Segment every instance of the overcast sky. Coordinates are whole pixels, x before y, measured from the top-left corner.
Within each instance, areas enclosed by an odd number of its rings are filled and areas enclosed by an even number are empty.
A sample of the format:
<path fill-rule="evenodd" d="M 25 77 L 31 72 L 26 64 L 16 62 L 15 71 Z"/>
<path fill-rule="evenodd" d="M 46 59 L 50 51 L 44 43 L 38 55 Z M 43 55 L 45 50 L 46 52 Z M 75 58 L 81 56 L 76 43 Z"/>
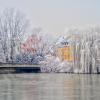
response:
<path fill-rule="evenodd" d="M 41 27 L 45 30 L 44 31 L 52 33 L 63 33 L 66 27 L 77 26 L 94 25 L 100 25 L 100 0 L 0 0 L 0 10 L 4 9 L 5 8 L 16 8 L 25 13 L 29 19 L 30 19 L 33 26 L 36 27 Z"/>

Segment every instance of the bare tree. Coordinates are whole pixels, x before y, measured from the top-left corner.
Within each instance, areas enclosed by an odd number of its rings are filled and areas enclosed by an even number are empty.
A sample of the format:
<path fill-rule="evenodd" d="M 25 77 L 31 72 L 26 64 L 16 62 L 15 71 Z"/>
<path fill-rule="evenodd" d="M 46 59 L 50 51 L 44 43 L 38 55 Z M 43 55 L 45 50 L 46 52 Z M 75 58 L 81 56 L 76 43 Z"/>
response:
<path fill-rule="evenodd" d="M 16 9 L 7 9 L 5 10 L 4 10 L 0 17 L 0 32 L 1 40 L 0 38 L 1 42 L 2 48 L 4 52 L 4 53 L 6 56 L 6 61 L 8 58 L 8 53 L 9 55 L 9 60 L 13 61 L 12 62 L 13 64 L 14 55 L 16 51 L 16 48 L 19 44 L 20 46 L 20 41 L 21 41 L 24 34 L 25 32 L 26 34 L 26 30 L 28 26 L 28 20 L 26 20 L 24 15 L 20 12 L 15 10 Z"/>

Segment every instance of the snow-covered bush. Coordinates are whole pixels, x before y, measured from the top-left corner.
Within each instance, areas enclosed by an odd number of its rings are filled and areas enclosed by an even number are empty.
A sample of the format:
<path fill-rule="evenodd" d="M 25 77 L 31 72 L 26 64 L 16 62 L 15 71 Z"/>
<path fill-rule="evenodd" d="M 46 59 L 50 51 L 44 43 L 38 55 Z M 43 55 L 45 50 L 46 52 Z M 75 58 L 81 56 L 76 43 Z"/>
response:
<path fill-rule="evenodd" d="M 35 55 L 29 54 L 28 54 L 22 53 L 24 54 L 16 55 L 14 62 L 14 63 L 19 64 L 37 64 L 42 60 L 44 59 L 42 58 L 44 57 Z"/>

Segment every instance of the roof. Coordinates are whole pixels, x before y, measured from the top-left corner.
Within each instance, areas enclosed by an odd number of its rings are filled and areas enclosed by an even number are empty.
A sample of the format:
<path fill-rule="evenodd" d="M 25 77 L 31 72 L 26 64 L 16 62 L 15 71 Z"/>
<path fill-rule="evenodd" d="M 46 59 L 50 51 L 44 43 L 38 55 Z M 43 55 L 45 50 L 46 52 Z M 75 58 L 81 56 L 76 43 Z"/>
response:
<path fill-rule="evenodd" d="M 63 46 L 68 46 L 69 44 L 68 39 L 67 41 L 66 37 L 60 37 L 56 43 L 56 46 L 62 47 Z"/>

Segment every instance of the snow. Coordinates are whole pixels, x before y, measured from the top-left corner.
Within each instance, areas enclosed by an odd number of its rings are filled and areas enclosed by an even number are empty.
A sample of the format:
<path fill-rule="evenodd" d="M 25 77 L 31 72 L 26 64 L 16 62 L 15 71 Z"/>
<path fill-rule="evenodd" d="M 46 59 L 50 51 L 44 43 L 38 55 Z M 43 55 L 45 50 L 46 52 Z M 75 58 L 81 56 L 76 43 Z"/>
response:
<path fill-rule="evenodd" d="M 40 62 L 41 66 L 41 71 L 44 72 L 69 72 L 70 71 L 71 73 L 72 65 L 72 64 L 66 61 L 62 61 L 57 57 L 50 55 L 48 55 L 46 56 L 44 61 Z M 67 67 L 68 66 L 70 67 Z"/>
<path fill-rule="evenodd" d="M 19 55 L 16 55 L 16 52 L 14 51 L 15 62 L 20 63 L 30 63 L 34 64 L 35 63 L 39 63 L 41 66 L 41 72 L 60 72 L 77 73 L 100 73 L 100 27 L 89 27 L 80 29 L 76 28 L 67 30 L 65 34 L 60 37 L 56 43 L 55 42 L 53 46 L 47 44 L 49 43 L 45 42 L 45 37 L 41 42 L 40 41 L 38 46 L 36 43 L 36 45 L 38 49 L 37 53 L 33 55 L 29 54 L 25 54 L 19 53 Z M 61 60 L 56 54 L 57 48 L 61 47 L 62 48 L 66 46 L 71 46 L 72 48 L 73 61 Z M 0 44 L 0 62 L 6 62 L 7 59 L 5 58 L 9 58 L 8 61 L 10 58 L 10 50 L 9 46 L 11 45 L 7 45 L 7 48 L 3 48 L 3 44 Z M 0 43 L 3 43 L 4 40 L 1 40 Z M 4 50 L 6 50 L 5 54 L 4 51 Z M 7 42 L 9 41 L 8 39 Z"/>
<path fill-rule="evenodd" d="M 61 61 L 58 57 L 51 55 L 47 55 L 46 54 L 45 59 L 41 64 L 41 71 L 44 72 L 66 72 L 70 73 L 68 72 L 79 73 L 100 73 L 100 28 L 96 27 L 89 27 L 85 29 L 71 29 L 66 32 L 66 34 L 59 39 L 58 40 L 56 44 L 56 49 L 58 45 L 59 47 L 59 44 L 63 46 L 62 42 L 67 41 L 68 41 L 69 45 L 73 47 L 73 54 L 74 60 L 72 62 L 66 61 Z"/>

